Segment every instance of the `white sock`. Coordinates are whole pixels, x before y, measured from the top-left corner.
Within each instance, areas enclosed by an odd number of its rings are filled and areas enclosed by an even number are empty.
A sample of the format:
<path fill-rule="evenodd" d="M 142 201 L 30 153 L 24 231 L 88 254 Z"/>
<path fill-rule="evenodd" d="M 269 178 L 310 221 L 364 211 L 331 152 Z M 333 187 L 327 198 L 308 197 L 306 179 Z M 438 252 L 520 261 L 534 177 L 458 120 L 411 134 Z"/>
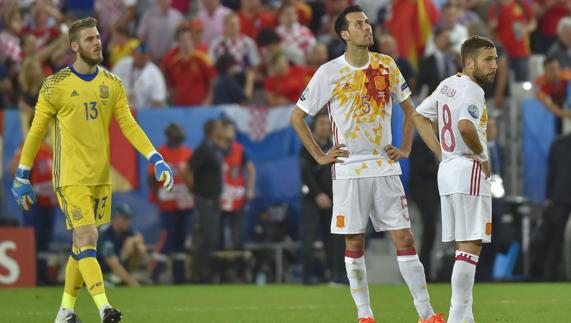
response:
<path fill-rule="evenodd" d="M 457 250 L 451 279 L 452 291 L 451 305 L 449 313 L 448 323 L 463 323 L 466 313 L 471 307 L 475 273 L 479 257 L 468 253 Z"/>
<path fill-rule="evenodd" d="M 419 316 L 422 320 L 426 320 L 435 314 L 430 303 L 430 299 L 427 286 L 424 268 L 414 248 L 410 250 L 397 251 L 397 260 L 401 274 L 405 281 L 413 298 L 416 309 Z"/>
<path fill-rule="evenodd" d="M 464 323 L 475 323 L 474 319 L 472 306 L 473 302 L 473 299 L 471 299 L 465 311 L 464 316 Z"/>
<path fill-rule="evenodd" d="M 358 258 L 345 257 L 347 276 L 349 280 L 351 293 L 358 310 L 358 318 L 374 317 L 370 305 L 368 285 L 365 262 L 364 255 Z"/>

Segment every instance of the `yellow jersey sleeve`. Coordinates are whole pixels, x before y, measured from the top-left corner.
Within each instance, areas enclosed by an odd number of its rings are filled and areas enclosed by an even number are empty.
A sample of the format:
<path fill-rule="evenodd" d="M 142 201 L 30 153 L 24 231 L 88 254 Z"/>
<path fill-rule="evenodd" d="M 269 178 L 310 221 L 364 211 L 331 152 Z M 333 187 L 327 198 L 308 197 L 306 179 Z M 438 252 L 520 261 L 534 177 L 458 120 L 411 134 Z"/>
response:
<path fill-rule="evenodd" d="M 23 146 L 19 164 L 23 166 L 31 168 L 34 162 L 34 160 L 50 124 L 57 112 L 57 108 L 49 101 L 54 94 L 55 86 L 58 80 L 58 78 L 54 75 L 46 79 L 42 85 L 35 108 L 35 115 L 30 129 Z"/>
<path fill-rule="evenodd" d="M 151 153 L 156 150 L 142 129 L 137 123 L 132 114 L 129 105 L 126 93 L 121 81 L 116 83 L 117 88 L 115 90 L 117 94 L 115 98 L 115 103 L 114 114 L 123 134 L 138 151 L 148 159 Z"/>

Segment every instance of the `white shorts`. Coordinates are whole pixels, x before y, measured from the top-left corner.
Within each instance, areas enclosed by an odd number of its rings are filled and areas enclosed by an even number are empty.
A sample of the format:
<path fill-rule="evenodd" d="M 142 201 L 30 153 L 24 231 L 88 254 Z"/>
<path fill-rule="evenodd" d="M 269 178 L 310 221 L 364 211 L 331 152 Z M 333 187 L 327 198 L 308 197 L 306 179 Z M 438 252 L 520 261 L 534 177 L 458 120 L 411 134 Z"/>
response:
<path fill-rule="evenodd" d="M 442 242 L 457 241 L 468 241 L 481 240 L 485 243 L 491 243 L 492 221 L 491 197 L 485 196 L 479 196 L 464 194 L 441 195 L 442 223 Z"/>
<path fill-rule="evenodd" d="M 369 218 L 370 218 L 376 231 L 396 230 L 410 227 L 410 220 L 408 212 L 407 202 L 399 176 L 389 176 L 343 179 L 333 180 L 333 213 L 331 227 L 331 233 L 338 234 L 354 234 L 365 233 Z"/>

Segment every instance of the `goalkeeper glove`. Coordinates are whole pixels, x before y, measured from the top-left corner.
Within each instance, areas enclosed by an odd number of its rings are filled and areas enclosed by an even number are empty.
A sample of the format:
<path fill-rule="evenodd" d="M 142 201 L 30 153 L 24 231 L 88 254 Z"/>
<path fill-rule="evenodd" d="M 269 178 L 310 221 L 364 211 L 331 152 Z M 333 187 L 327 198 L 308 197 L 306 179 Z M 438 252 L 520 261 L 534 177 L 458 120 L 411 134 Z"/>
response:
<path fill-rule="evenodd" d="M 163 186 L 168 192 L 172 191 L 174 183 L 174 175 L 172 170 L 164 160 L 162 156 L 158 152 L 154 151 L 150 156 L 149 161 L 154 164 L 155 176 L 156 181 L 164 181 Z"/>
<path fill-rule="evenodd" d="M 26 211 L 29 211 L 31 205 L 37 202 L 36 196 L 29 179 L 30 177 L 30 169 L 22 166 L 17 169 L 15 178 L 11 190 L 14 197 L 20 208 Z"/>

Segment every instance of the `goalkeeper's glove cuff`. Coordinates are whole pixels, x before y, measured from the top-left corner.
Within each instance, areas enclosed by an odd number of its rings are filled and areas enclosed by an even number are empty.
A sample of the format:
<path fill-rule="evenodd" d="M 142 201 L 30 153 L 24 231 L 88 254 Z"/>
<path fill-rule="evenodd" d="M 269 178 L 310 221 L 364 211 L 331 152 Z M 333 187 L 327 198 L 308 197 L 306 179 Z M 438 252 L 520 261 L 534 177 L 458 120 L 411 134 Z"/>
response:
<path fill-rule="evenodd" d="M 31 171 L 30 167 L 19 165 L 19 166 L 16 171 L 15 177 L 21 179 L 27 180 L 29 181 L 31 173 Z"/>
<path fill-rule="evenodd" d="M 153 165 L 155 165 L 160 162 L 163 161 L 164 163 L 164 160 L 161 154 L 156 151 L 154 151 L 149 154 L 148 159 Z"/>

